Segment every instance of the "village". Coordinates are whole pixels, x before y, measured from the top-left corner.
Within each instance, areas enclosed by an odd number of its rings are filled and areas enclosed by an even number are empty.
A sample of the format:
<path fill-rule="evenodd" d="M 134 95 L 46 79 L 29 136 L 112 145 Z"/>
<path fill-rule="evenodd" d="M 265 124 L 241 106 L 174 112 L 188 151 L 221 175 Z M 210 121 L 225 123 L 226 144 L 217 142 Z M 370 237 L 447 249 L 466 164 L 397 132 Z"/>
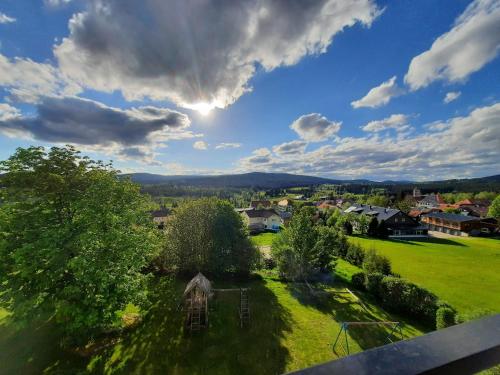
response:
<path fill-rule="evenodd" d="M 381 224 L 386 227 L 387 237 L 392 238 L 407 239 L 421 237 L 446 235 L 455 236 L 488 236 L 495 235 L 499 230 L 498 222 L 494 217 L 488 216 L 488 211 L 491 201 L 487 199 L 465 199 L 452 204 L 446 203 L 439 193 L 433 193 L 422 195 L 418 188 L 414 188 L 412 193 L 403 198 L 408 205 L 406 212 L 394 207 L 381 207 L 369 204 L 356 203 L 356 199 L 348 198 L 322 196 L 317 200 L 305 198 L 303 194 L 280 199 L 267 199 L 251 200 L 249 207 L 234 208 L 241 215 L 251 234 L 258 234 L 266 231 L 275 232 L 279 231 L 282 226 L 287 226 L 295 209 L 303 207 L 311 207 L 316 210 L 315 219 L 327 221 L 330 215 L 336 211 L 345 216 L 352 227 L 350 231 L 359 231 L 363 234 L 369 234 L 367 225 L 376 227 Z M 155 221 L 161 228 L 168 219 L 170 211 L 166 208 L 151 212 Z M 360 217 L 363 224 L 359 225 Z"/>

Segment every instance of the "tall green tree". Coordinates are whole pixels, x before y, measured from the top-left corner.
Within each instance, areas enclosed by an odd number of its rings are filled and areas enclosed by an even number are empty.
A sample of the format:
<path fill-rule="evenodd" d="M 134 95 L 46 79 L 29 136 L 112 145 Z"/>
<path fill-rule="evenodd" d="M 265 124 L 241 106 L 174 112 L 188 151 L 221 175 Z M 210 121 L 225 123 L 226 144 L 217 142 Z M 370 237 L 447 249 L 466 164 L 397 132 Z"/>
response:
<path fill-rule="evenodd" d="M 500 219 L 500 195 L 498 195 L 493 201 L 489 207 L 488 216 L 493 217 L 497 219 Z"/>
<path fill-rule="evenodd" d="M 281 275 L 289 279 L 298 280 L 303 280 L 308 278 L 314 272 L 318 270 L 323 271 L 328 270 L 335 256 L 342 256 L 347 250 L 348 245 L 345 236 L 335 228 L 315 225 L 313 218 L 314 211 L 306 207 L 293 216 L 288 227 L 284 229 L 273 243 L 271 251 L 273 258 L 276 262 Z"/>
<path fill-rule="evenodd" d="M 140 306 L 146 303 L 145 285 L 148 277 L 142 271 L 158 252 L 161 241 L 158 231 L 154 229 L 149 213 L 151 202 L 139 192 L 139 187 L 127 180 L 119 179 L 115 170 L 110 166 L 81 157 L 74 148 L 69 146 L 61 148 L 54 147 L 48 152 L 38 147 L 19 149 L 8 160 L 0 162 L 0 168 L 5 173 L 2 178 L 2 205 L 0 209 L 0 305 L 13 313 L 13 318 L 25 323 L 38 318 L 51 317 L 67 335 L 77 343 L 82 343 L 116 323 L 116 311 L 122 309 L 130 302 Z"/>
<path fill-rule="evenodd" d="M 166 246 L 161 256 L 162 262 L 166 268 L 174 265 L 176 271 L 191 274 L 199 271 L 211 274 L 235 273 L 248 274 L 258 262 L 258 251 L 249 240 L 247 230 L 240 216 L 229 202 L 214 198 L 202 198 L 202 199 L 187 201 L 180 204 L 172 218 L 166 225 Z"/>

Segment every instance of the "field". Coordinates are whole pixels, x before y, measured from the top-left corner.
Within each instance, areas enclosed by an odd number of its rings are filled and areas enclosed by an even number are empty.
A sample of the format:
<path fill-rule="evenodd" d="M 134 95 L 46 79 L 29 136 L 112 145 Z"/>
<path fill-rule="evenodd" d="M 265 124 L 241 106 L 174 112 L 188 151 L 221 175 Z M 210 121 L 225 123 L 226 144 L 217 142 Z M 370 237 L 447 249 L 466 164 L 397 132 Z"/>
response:
<path fill-rule="evenodd" d="M 386 255 L 392 261 L 393 271 L 410 280 L 432 291 L 442 299 L 453 305 L 458 311 L 463 313 L 475 310 L 489 310 L 493 312 L 500 312 L 500 240 L 483 238 L 451 238 L 447 239 L 433 238 L 426 241 L 405 241 L 383 240 L 355 237 L 351 237 L 350 241 L 358 243 L 367 249 L 374 247 L 379 253 Z"/>
<path fill-rule="evenodd" d="M 183 315 L 177 308 L 184 283 L 178 283 L 175 294 L 158 282 L 156 292 L 157 302 L 139 325 L 123 335 L 123 339 L 90 358 L 85 358 L 60 350 L 54 342 L 58 335 L 47 325 L 36 330 L 32 329 L 15 332 L 6 318 L 0 322 L 0 374 L 18 373 L 27 374 L 75 373 L 80 369 L 87 373 L 124 374 L 164 373 L 187 374 L 275 374 L 302 368 L 336 358 L 345 354 L 342 350 L 332 351 L 332 343 L 339 330 L 339 322 L 363 320 L 400 320 L 397 316 L 389 315 L 362 296 L 367 311 L 349 294 L 335 294 L 346 287 L 340 283 L 323 289 L 322 293 L 314 296 L 304 284 L 283 283 L 269 276 L 256 278 L 245 285 L 251 288 L 250 295 L 251 321 L 248 327 L 240 328 L 237 310 L 239 299 L 238 293 L 220 293 L 211 305 L 211 324 L 206 331 L 192 335 L 183 332 Z M 384 344 L 387 333 L 386 329 L 372 327 L 350 331 L 349 342 L 351 353 Z M 405 338 L 422 334 L 422 330 L 405 321 L 403 332 Z M 242 283 L 216 282 L 218 288 L 242 286 Z"/>

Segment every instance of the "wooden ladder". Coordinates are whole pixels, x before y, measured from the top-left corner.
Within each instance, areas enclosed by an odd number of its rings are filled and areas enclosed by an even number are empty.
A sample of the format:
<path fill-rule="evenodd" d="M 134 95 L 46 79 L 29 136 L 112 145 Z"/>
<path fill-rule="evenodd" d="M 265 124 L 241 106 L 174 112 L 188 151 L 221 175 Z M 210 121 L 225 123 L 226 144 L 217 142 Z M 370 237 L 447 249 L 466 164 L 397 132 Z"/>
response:
<path fill-rule="evenodd" d="M 245 322 L 246 323 L 249 321 L 250 317 L 249 301 L 247 289 L 240 289 L 240 324 L 242 328 Z"/>
<path fill-rule="evenodd" d="M 190 328 L 191 332 L 200 330 L 201 320 L 201 315 L 200 308 L 194 306 L 192 300 L 191 301 L 191 309 Z"/>

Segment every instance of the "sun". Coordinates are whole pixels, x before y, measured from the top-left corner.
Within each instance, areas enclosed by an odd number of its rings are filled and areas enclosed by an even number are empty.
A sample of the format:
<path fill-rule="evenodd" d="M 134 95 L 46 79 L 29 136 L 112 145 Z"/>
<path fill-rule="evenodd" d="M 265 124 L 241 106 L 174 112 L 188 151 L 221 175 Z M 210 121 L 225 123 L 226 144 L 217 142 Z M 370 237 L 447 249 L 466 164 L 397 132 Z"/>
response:
<path fill-rule="evenodd" d="M 201 102 L 200 103 L 192 104 L 189 107 L 194 110 L 198 111 L 202 116 L 207 116 L 215 107 L 215 105 L 211 103 Z"/>

